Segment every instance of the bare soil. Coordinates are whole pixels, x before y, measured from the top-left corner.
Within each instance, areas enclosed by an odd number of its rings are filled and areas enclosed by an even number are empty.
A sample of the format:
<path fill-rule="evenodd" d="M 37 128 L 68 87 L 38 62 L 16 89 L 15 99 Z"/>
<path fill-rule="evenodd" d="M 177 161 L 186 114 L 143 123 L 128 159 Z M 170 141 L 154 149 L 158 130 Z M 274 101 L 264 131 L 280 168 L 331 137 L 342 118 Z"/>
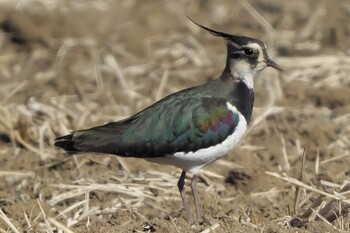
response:
<path fill-rule="evenodd" d="M 350 4 L 347 0 L 325 1 L 310 0 L 304 1 L 180 1 L 44 1 L 32 0 L 27 2 L 5 1 L 0 4 L 0 207 L 0 232 L 242 232 L 350 232 L 350 202 L 349 193 L 338 194 L 349 189 L 350 163 L 350 23 Z M 269 68 L 255 81 L 256 103 L 250 128 L 241 145 L 220 160 L 203 169 L 198 187 L 204 218 L 202 223 L 191 226 L 186 220 L 176 183 L 181 171 L 177 168 L 149 163 L 143 160 L 90 153 L 70 156 L 53 147 L 54 138 L 71 131 L 125 118 L 168 94 L 216 78 L 223 69 L 226 54 L 224 42 L 199 29 L 186 18 L 184 12 L 204 25 L 226 32 L 259 38 L 269 44 L 269 54 L 284 70 L 283 74 Z M 188 191 L 191 209 L 194 215 L 193 201 Z M 304 213 L 311 206 L 310 214 Z"/>

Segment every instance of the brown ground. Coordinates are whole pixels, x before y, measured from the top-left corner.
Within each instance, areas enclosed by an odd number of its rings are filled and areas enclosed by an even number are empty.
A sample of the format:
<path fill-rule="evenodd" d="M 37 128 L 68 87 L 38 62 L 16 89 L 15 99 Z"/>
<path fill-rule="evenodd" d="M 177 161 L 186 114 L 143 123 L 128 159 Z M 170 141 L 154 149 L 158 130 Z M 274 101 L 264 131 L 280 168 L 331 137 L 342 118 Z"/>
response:
<path fill-rule="evenodd" d="M 327 232 L 350 231 L 349 195 L 337 195 L 342 186 L 349 182 L 350 168 L 350 78 L 350 4 L 348 0 L 328 1 L 249 1 L 252 7 L 245 1 L 197 1 L 46 1 L 33 0 L 29 1 L 5 1 L 0 4 L 0 19 L 2 31 L 0 35 L 0 196 L 0 231 L 35 232 L 95 232 L 202 232 L 260 232 Z M 186 221 L 176 185 L 180 172 L 177 168 L 156 165 L 135 159 L 122 159 L 107 155 L 87 154 L 69 157 L 52 146 L 54 138 L 70 131 L 124 118 L 172 92 L 201 83 L 219 75 L 224 65 L 225 53 L 224 41 L 196 28 L 184 15 L 184 11 L 199 22 L 215 29 L 259 38 L 268 44 L 270 56 L 286 70 L 281 75 L 271 69 L 266 69 L 256 82 L 256 104 L 250 129 L 240 146 L 224 158 L 204 169 L 199 187 L 199 195 L 203 205 L 204 223 L 191 227 Z M 314 211 L 304 215 L 301 221 L 293 220 L 313 204 Z M 297 188 L 296 182 L 301 179 L 301 169 L 303 188 Z M 305 163 L 302 170 L 303 150 L 305 149 Z M 341 207 L 342 213 L 333 214 Z M 325 217 L 318 218 L 316 212 Z"/>

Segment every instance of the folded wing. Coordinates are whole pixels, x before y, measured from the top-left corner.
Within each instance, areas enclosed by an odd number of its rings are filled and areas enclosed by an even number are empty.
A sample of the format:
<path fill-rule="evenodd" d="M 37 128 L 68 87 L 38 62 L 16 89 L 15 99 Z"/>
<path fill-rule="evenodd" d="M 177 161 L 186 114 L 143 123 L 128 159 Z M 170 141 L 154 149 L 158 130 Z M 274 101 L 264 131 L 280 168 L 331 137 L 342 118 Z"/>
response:
<path fill-rule="evenodd" d="M 220 143 L 233 133 L 238 123 L 239 119 L 239 114 L 228 109 L 226 100 L 222 98 L 202 97 L 193 97 L 186 99 L 179 99 L 175 102 L 168 103 L 156 104 L 133 116 L 122 121 L 109 123 L 105 125 L 96 127 L 90 129 L 77 131 L 71 134 L 56 139 L 55 145 L 61 147 L 70 152 L 75 153 L 81 151 L 85 152 L 90 151 L 115 154 L 123 156 L 140 157 L 159 157 L 179 152 L 187 152 L 209 147 Z"/>

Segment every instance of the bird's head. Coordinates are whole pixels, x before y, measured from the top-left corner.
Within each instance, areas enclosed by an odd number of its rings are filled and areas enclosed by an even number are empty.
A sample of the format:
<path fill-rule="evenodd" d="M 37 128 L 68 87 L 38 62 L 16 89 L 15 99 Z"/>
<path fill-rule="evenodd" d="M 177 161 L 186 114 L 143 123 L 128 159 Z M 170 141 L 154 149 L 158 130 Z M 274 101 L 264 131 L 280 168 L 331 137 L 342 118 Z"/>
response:
<path fill-rule="evenodd" d="M 270 59 L 267 53 L 267 46 L 261 41 L 253 38 L 242 36 L 233 35 L 222 32 L 216 31 L 201 25 L 189 18 L 191 21 L 200 27 L 208 31 L 213 35 L 221 37 L 225 39 L 227 44 L 227 57 L 225 71 L 229 71 L 232 76 L 239 78 L 243 78 L 247 76 L 255 77 L 255 75 L 264 69 L 269 66 L 274 68 L 282 72 L 282 70 L 274 61 Z"/>
<path fill-rule="evenodd" d="M 281 71 L 283 70 L 271 59 L 270 59 L 267 53 L 267 48 L 266 44 L 259 40 L 250 37 L 230 35 L 226 34 L 227 36 L 225 38 L 227 42 L 227 58 L 226 67 L 231 73 L 235 75 L 242 76 L 248 73 L 255 75 L 264 69 L 269 66 Z"/>

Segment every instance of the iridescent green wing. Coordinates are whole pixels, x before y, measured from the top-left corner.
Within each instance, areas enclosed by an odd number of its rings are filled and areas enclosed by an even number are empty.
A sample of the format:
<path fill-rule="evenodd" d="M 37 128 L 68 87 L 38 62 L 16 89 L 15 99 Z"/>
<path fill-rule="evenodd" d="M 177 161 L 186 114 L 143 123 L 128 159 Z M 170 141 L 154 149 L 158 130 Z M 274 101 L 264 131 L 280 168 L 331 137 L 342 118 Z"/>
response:
<path fill-rule="evenodd" d="M 194 151 L 212 146 L 220 143 L 233 133 L 238 123 L 239 119 L 239 114 L 228 109 L 227 101 L 221 98 L 199 97 L 193 97 L 189 99 L 180 100 L 170 103 L 157 106 L 153 106 L 145 111 L 138 114 L 124 122 L 126 130 L 122 134 L 115 153 L 139 157 L 156 157 L 179 152 L 185 152 Z"/>

